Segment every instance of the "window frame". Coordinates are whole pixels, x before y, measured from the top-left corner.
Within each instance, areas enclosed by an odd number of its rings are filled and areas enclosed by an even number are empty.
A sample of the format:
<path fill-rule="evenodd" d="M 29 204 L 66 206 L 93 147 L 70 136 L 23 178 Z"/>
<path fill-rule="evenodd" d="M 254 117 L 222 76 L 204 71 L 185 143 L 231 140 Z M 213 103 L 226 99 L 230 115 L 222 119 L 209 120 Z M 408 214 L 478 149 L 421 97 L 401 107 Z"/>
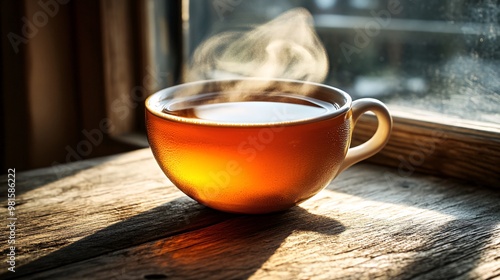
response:
<path fill-rule="evenodd" d="M 136 131 L 140 120 L 136 108 L 141 107 L 138 101 L 132 107 L 129 94 L 142 75 L 143 51 L 140 45 L 143 27 L 143 6 L 145 1 L 119 0 L 53 1 L 45 6 L 36 0 L 2 1 L 0 12 L 1 38 L 8 38 L 9 34 L 14 34 L 22 40 L 15 46 L 8 40 L 2 40 L 2 73 L 0 77 L 2 89 L 2 131 L 3 139 L 1 164 L 5 173 L 7 167 L 14 167 L 19 171 L 71 162 L 88 158 L 109 155 L 136 149 L 143 146 L 126 140 L 126 135 Z M 44 122 L 37 117 L 43 104 L 33 105 L 44 99 L 58 102 L 57 106 L 52 105 L 42 109 L 44 115 L 53 114 L 48 119 L 57 120 L 56 124 Z M 124 102 L 118 106 L 121 111 L 111 107 L 116 100 Z M 51 132 L 40 133 L 46 127 L 51 127 Z M 26 27 L 28 20 L 31 27 Z M 31 33 L 25 33 L 30 28 Z"/>

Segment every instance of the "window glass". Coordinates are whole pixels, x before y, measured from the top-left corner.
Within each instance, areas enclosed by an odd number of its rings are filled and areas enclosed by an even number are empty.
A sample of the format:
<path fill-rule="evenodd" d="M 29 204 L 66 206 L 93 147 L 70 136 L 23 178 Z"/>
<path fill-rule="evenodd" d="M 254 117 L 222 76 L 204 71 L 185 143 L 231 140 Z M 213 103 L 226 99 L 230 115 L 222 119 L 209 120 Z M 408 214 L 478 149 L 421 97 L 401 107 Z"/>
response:
<path fill-rule="evenodd" d="M 201 42 L 216 34 L 230 30 L 244 31 L 269 21 L 285 12 L 298 7 L 303 7 L 311 13 L 315 29 L 327 53 L 329 68 L 324 83 L 346 90 L 355 98 L 373 97 L 391 105 L 396 105 L 445 114 L 452 117 L 500 124 L 500 43 L 498 38 L 500 34 L 500 5 L 498 1 L 479 1 L 355 0 L 346 1 L 334 0 L 250 0 L 190 0 L 189 5 L 189 34 L 188 53 L 192 55 Z"/>

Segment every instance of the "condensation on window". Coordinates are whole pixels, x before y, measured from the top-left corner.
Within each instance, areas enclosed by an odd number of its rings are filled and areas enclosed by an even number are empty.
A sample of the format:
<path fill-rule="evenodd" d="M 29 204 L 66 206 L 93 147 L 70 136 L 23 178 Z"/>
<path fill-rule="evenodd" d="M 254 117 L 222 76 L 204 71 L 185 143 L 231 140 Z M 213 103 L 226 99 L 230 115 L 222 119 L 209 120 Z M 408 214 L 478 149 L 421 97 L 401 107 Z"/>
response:
<path fill-rule="evenodd" d="M 312 15 L 315 29 L 327 52 L 329 69 L 324 83 L 344 89 L 355 98 L 374 97 L 387 103 L 445 114 L 451 117 L 500 124 L 500 2 L 491 0 L 478 1 L 466 0 L 451 1 L 411 0 L 352 0 L 348 1 L 332 0 L 250 0 L 190 0 L 190 29 L 189 52 L 193 53 L 199 44 L 214 34 L 231 30 L 247 30 L 273 19 L 285 12 L 298 7 L 306 8 Z"/>

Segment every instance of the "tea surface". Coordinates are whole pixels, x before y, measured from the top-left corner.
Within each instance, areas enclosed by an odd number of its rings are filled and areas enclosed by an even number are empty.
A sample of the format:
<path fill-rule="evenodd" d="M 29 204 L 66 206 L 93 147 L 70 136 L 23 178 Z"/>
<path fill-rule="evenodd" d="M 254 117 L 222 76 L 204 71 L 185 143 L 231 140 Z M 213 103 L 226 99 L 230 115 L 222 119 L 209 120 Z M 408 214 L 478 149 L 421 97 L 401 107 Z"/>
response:
<path fill-rule="evenodd" d="M 271 121 L 289 121 L 313 118 L 324 114 L 329 111 L 324 108 L 304 105 L 285 103 L 252 101 L 250 102 L 235 102 L 215 104 L 211 104 L 199 106 L 194 109 L 195 116 L 200 119 L 225 123 L 267 123 Z"/>
<path fill-rule="evenodd" d="M 285 122 L 312 119 L 336 110 L 339 107 L 333 104 L 307 97 L 279 96 L 273 96 L 270 101 L 252 100 L 232 102 L 217 102 L 216 96 L 212 99 L 200 100 L 196 98 L 192 100 L 174 101 L 167 105 L 163 111 L 165 113 L 178 116 L 220 123 L 243 124 L 261 124 L 279 122 Z"/>

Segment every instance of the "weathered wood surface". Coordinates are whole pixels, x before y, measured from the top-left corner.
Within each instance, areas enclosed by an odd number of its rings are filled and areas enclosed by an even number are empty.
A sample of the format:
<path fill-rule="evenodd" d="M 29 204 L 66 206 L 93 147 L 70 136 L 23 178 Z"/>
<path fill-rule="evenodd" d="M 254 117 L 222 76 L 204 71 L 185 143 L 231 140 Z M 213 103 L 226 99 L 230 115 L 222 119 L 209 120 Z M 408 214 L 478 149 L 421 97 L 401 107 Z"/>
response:
<path fill-rule="evenodd" d="M 390 108 L 394 119 L 393 129 L 389 141 L 383 150 L 367 161 L 374 163 L 383 164 L 397 168 L 400 173 L 410 175 L 416 172 L 456 178 L 462 180 L 500 189 L 500 125 L 496 124 L 462 120 L 458 122 L 439 115 L 406 108 L 393 107 Z M 375 116 L 365 115 L 358 122 L 354 130 L 353 143 L 358 144 L 364 142 L 372 136 L 377 126 Z"/>
<path fill-rule="evenodd" d="M 300 206 L 281 213 L 254 216 L 226 214 L 208 209 L 187 198 L 168 181 L 157 166 L 149 150 L 145 149 L 117 156 L 75 163 L 59 169 L 44 169 L 16 174 L 17 192 L 16 273 L 8 272 L 4 260 L 0 278 L 47 279 L 348 279 L 393 279 L 489 279 L 500 278 L 500 192 L 451 180 L 416 174 L 399 174 L 398 170 L 366 164 L 358 164 L 347 170 L 318 195 Z M 6 240 L 7 234 L 1 234 L 2 256 L 7 255 Z M 6 192 L 2 190 L 1 203 L 6 206 Z M 6 177 L 2 177 L 1 184 L 7 186 Z"/>

